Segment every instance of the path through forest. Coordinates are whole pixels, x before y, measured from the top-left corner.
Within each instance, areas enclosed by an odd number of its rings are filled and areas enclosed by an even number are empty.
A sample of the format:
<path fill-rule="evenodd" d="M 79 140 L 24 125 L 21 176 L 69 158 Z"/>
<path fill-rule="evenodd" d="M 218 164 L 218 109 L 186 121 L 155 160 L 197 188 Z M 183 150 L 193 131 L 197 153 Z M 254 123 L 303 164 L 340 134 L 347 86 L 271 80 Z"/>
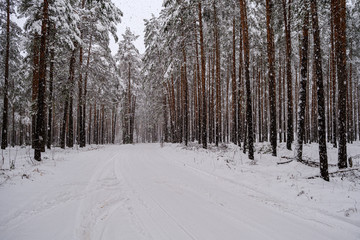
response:
<path fill-rule="evenodd" d="M 107 146 L 103 149 L 82 152 L 61 162 L 33 181 L 25 181 L 19 184 L 8 184 L 0 187 L 0 240 L 13 239 L 85 239 L 122 239 L 126 240 L 141 239 L 167 240 L 172 239 L 182 240 L 189 239 L 207 240 L 254 239 L 318 239 L 358 239 L 360 233 L 358 227 L 331 216 L 326 216 L 319 212 L 311 212 L 306 216 L 299 216 L 281 208 L 266 204 L 262 200 L 249 195 L 249 189 L 241 184 L 218 177 L 209 172 L 191 167 L 182 161 L 182 156 L 172 148 L 164 150 L 157 144 L 141 144 L 137 145 Z"/>

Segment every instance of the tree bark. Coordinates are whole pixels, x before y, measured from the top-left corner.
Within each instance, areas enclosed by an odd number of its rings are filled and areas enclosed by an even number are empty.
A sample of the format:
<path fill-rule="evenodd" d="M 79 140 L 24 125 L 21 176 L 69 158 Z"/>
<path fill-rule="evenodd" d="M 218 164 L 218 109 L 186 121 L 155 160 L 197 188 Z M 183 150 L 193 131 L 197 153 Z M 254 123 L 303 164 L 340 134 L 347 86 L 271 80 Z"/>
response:
<path fill-rule="evenodd" d="M 232 89 L 232 109 L 231 116 L 232 114 L 231 133 L 231 141 L 235 144 L 237 144 L 237 97 L 236 68 L 236 40 L 235 33 L 236 35 L 235 20 L 235 16 L 233 19 L 233 33 L 232 60 L 232 85 L 231 83 Z"/>
<path fill-rule="evenodd" d="M 244 55 L 245 69 L 245 74 L 246 94 L 247 98 L 246 103 L 246 109 L 247 133 L 247 142 L 249 151 L 248 155 L 249 159 L 253 160 L 254 158 L 253 136 L 252 113 L 252 105 L 250 84 L 249 63 L 249 57 L 250 59 L 249 52 L 249 37 L 248 30 L 247 15 L 246 4 L 245 0 L 239 0 L 240 1 L 241 17 L 241 22 L 243 34 Z"/>
<path fill-rule="evenodd" d="M 321 176 L 324 180 L 329 181 L 328 166 L 327 154 L 326 141 L 326 129 L 325 106 L 324 91 L 323 82 L 322 63 L 320 34 L 318 19 L 317 10 L 317 0 L 311 0 L 312 26 L 313 24 L 314 49 L 315 70 L 316 74 L 317 83 L 318 117 L 318 124 L 319 146 L 320 166 L 320 170 Z"/>
<path fill-rule="evenodd" d="M 53 128 L 52 124 L 53 118 L 52 120 L 53 112 L 53 82 L 54 66 L 54 62 L 55 52 L 53 48 L 51 48 L 50 53 L 50 63 L 49 84 L 48 109 L 48 120 L 47 139 L 47 148 L 50 149 L 53 141 L 52 128 Z"/>
<path fill-rule="evenodd" d="M 221 113 L 222 109 L 221 100 L 221 77 L 220 60 L 221 62 L 220 55 L 220 45 L 219 41 L 218 24 L 217 13 L 216 9 L 215 0 L 213 4 L 214 12 L 214 25 L 215 51 L 216 71 L 216 127 L 215 144 L 217 147 L 221 139 Z"/>
<path fill-rule="evenodd" d="M 207 113 L 205 83 L 205 57 L 204 48 L 203 31 L 202 12 L 202 8 L 201 1 L 199 1 L 198 6 L 199 25 L 200 41 L 201 62 L 201 73 L 202 93 L 202 144 L 204 149 L 208 148 L 207 147 Z"/>
<path fill-rule="evenodd" d="M 269 83 L 269 91 L 270 113 L 270 138 L 272 149 L 272 155 L 275 156 L 277 155 L 277 139 L 276 134 L 277 136 L 276 119 L 276 86 L 275 82 L 274 61 L 275 57 L 274 42 L 274 36 L 272 26 L 271 19 L 273 4 L 272 0 L 266 0 L 266 14 L 267 36 L 267 43 L 268 61 L 269 69 L 268 73 Z M 282 87 L 279 85 L 279 89 Z"/>
<path fill-rule="evenodd" d="M 4 81 L 4 100 L 2 130 L 2 136 L 1 149 L 5 149 L 8 145 L 7 141 L 8 131 L 8 95 L 9 75 L 9 64 L 10 44 L 10 0 L 7 0 L 7 8 L 6 39 L 6 47 L 5 60 Z"/>
<path fill-rule="evenodd" d="M 35 150 L 34 157 L 36 161 L 41 161 L 41 152 L 44 151 L 45 145 L 45 131 L 46 127 L 45 116 L 45 107 L 46 75 L 46 43 L 47 33 L 48 11 L 48 0 L 43 0 L 43 14 L 41 32 L 41 38 L 39 66 L 38 96 L 37 103 L 36 127 L 35 136 Z"/>
<path fill-rule="evenodd" d="M 335 4 L 332 6 L 335 10 L 334 17 L 335 41 L 336 62 L 337 68 L 338 96 L 338 106 L 339 110 L 338 123 L 339 142 L 338 159 L 338 167 L 341 169 L 347 167 L 347 131 L 346 133 L 347 113 L 346 99 L 347 91 L 347 80 L 346 57 L 346 0 L 335 0 L 331 3 Z"/>
<path fill-rule="evenodd" d="M 307 8 L 308 8 L 307 4 L 307 0 L 305 0 L 304 7 L 305 11 L 302 30 L 303 34 L 301 41 L 301 73 L 299 98 L 298 121 L 297 146 L 296 153 L 296 157 L 297 161 L 302 161 L 303 149 L 303 144 L 305 129 L 305 114 L 306 100 L 307 82 L 308 60 L 308 36 L 309 14 Z"/>
<path fill-rule="evenodd" d="M 291 145 L 293 141 L 294 134 L 293 121 L 293 110 L 292 81 L 291 58 L 292 53 L 291 44 L 291 0 L 289 0 L 288 4 L 286 4 L 286 0 L 283 0 L 284 23 L 285 27 L 286 54 L 286 71 L 287 93 L 287 131 L 286 146 L 288 150 L 291 150 Z M 288 11 L 286 8 L 288 5 Z"/>

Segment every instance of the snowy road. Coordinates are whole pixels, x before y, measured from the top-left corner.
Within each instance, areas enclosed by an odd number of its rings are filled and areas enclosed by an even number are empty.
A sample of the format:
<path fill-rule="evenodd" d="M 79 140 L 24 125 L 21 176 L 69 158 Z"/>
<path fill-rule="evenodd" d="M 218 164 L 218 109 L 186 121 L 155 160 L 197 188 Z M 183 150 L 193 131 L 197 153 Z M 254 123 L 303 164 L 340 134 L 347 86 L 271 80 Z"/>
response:
<path fill-rule="evenodd" d="M 348 239 L 359 239 L 357 227 L 334 218 L 330 221 L 323 222 L 324 216 L 317 212 L 305 218 L 266 204 L 249 195 L 242 185 L 221 179 L 209 173 L 190 167 L 182 162 L 180 154 L 169 148 L 166 152 L 156 144 L 129 146 L 108 146 L 100 150 L 79 153 L 71 159 L 59 163 L 45 174 L 34 181 L 26 181 L 20 184 L 0 186 L 0 240 L 31 239 L 68 239 L 88 240 L 93 239 L 122 239 L 126 240 L 139 239 L 167 240 L 174 239 L 178 240 L 195 239 L 199 240 L 262 239 L 302 239 Z"/>

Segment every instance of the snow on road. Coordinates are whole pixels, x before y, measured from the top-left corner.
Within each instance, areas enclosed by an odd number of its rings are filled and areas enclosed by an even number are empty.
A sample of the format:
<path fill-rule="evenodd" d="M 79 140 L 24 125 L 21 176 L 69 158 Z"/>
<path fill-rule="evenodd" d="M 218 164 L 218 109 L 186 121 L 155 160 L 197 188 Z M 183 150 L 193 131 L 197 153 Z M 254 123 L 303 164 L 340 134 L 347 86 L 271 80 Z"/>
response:
<path fill-rule="evenodd" d="M 265 204 L 258 194 L 255 198 L 250 187 L 213 174 L 212 172 L 195 168 L 186 163 L 186 158 L 194 158 L 191 154 L 187 155 L 170 147 L 160 148 L 159 144 L 141 144 L 137 145 L 107 146 L 98 150 L 70 153 L 64 157 L 62 161 L 46 161 L 42 167 L 43 174 L 37 174 L 35 178 L 14 180 L 0 186 L 0 240 L 35 239 L 39 240 L 74 239 L 82 240 L 99 239 L 109 240 L 114 239 L 133 240 L 131 239 L 178 240 L 195 239 L 199 240 L 262 239 L 318 239 L 360 239 L 360 227 L 352 222 L 348 222 L 340 218 L 324 214 L 320 211 L 309 211 L 302 214 L 281 207 Z"/>

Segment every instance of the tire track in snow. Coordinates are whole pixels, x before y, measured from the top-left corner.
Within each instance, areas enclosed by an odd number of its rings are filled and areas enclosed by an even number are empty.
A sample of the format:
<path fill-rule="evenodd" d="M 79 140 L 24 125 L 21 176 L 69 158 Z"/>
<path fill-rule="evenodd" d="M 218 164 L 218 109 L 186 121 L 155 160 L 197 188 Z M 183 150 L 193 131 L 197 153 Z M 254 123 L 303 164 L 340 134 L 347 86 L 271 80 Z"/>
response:
<path fill-rule="evenodd" d="M 150 194 L 146 194 L 146 190 L 141 183 L 136 180 L 136 178 L 131 178 L 126 175 L 137 170 L 133 165 L 131 165 L 130 161 L 137 160 L 126 158 L 121 161 L 122 165 L 117 164 L 116 170 L 117 177 L 125 180 L 126 185 L 130 187 L 130 193 L 133 199 L 137 201 L 138 205 L 132 208 L 135 214 L 134 221 L 136 221 L 140 231 L 138 232 L 148 239 L 154 239 L 158 240 L 159 236 L 155 238 L 151 235 L 150 231 L 154 234 L 161 236 L 161 239 L 185 239 L 182 237 L 186 236 L 186 239 L 198 240 L 198 238 L 181 224 L 181 223 L 177 221 L 175 217 L 171 214 L 153 197 Z M 161 215 L 169 220 L 168 223 L 177 228 L 183 233 L 181 235 L 177 235 L 173 233 L 168 233 L 169 230 L 160 225 L 162 224 L 156 223 L 158 219 L 157 219 L 154 213 L 157 215 Z M 145 226 L 149 223 L 148 218 L 152 219 L 153 227 Z M 156 228 L 154 233 L 154 229 L 149 228 Z M 137 153 L 137 157 L 140 157 Z M 141 222 L 145 221 L 146 223 Z"/>
<path fill-rule="evenodd" d="M 105 227 L 104 220 L 110 216 L 112 212 L 113 212 L 122 205 L 124 200 L 121 193 L 121 184 L 116 177 L 114 173 L 114 161 L 121 153 L 117 152 L 105 161 L 101 161 L 98 168 L 91 178 L 85 190 L 86 197 L 82 199 L 79 205 L 76 219 L 75 236 L 81 240 L 88 240 L 100 237 L 104 231 Z"/>

